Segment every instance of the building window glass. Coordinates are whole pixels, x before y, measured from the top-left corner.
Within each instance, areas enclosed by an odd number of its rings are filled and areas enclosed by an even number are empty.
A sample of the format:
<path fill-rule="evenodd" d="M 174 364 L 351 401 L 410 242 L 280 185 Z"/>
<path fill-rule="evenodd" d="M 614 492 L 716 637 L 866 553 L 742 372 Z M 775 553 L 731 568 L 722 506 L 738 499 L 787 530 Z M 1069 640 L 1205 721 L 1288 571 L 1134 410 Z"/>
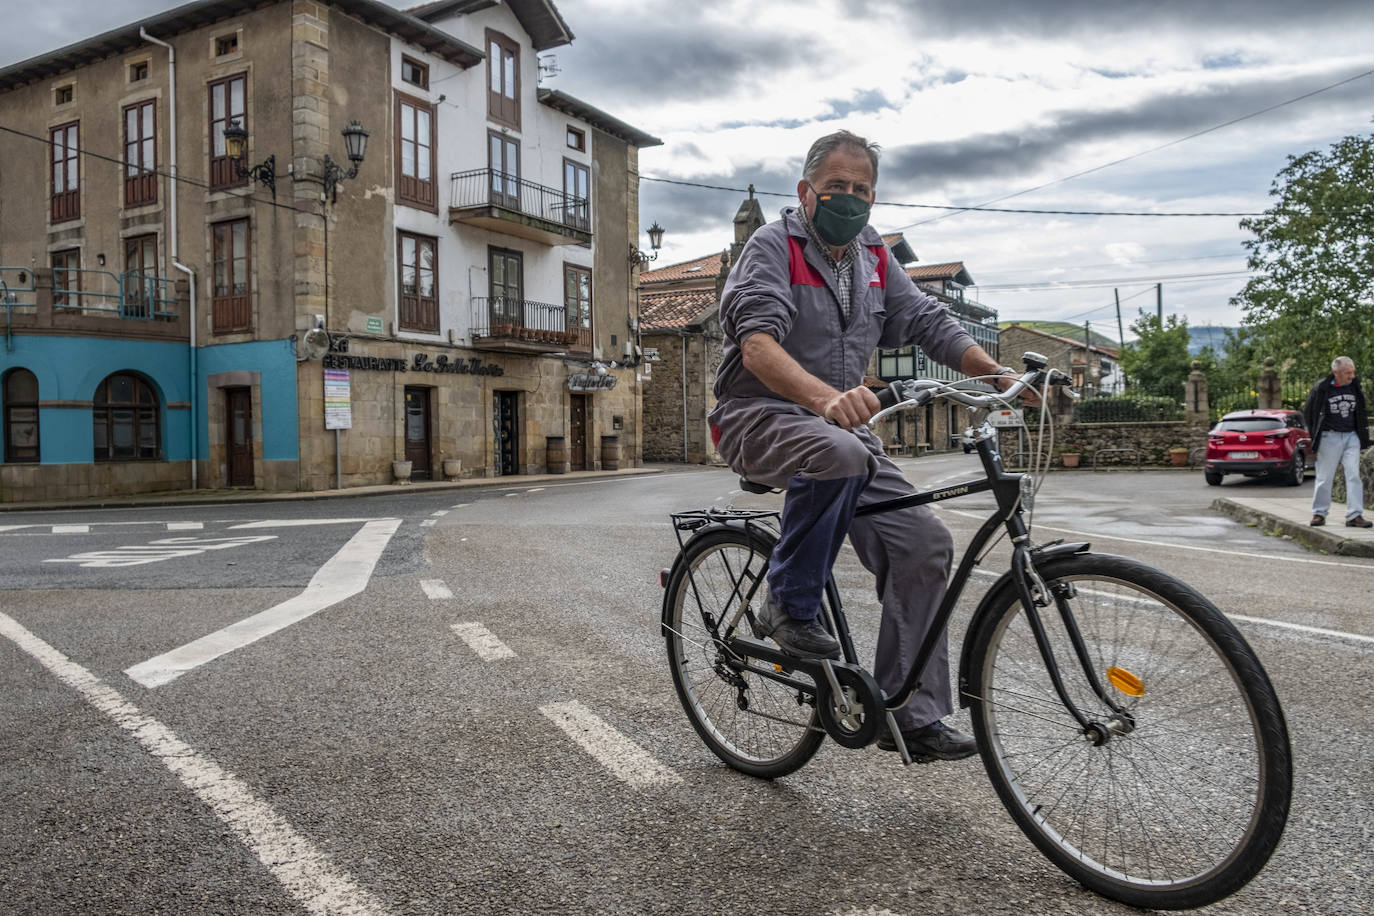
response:
<path fill-rule="evenodd" d="M 494 131 L 489 133 L 489 163 L 491 178 L 490 194 L 492 204 L 520 212 L 520 147 L 518 141 Z"/>
<path fill-rule="evenodd" d="M 69 84 L 57 87 L 54 91 L 54 100 L 56 105 L 62 105 L 71 103 L 74 99 L 74 85 Z"/>
<path fill-rule="evenodd" d="M 151 318 L 157 289 L 157 235 L 152 234 L 125 238 L 125 273 L 122 279 L 123 297 L 121 312 L 124 317 L 137 318 Z"/>
<path fill-rule="evenodd" d="M 489 54 L 487 71 L 488 93 L 488 115 L 491 120 L 519 129 L 520 125 L 520 113 L 519 94 L 520 88 L 519 65 L 520 50 L 518 43 L 503 34 L 487 29 L 486 34 Z"/>
<path fill-rule="evenodd" d="M 489 247 L 489 286 L 491 318 L 494 326 L 521 327 L 525 325 L 525 306 L 523 296 L 523 256 L 521 252 L 502 248 Z"/>
<path fill-rule="evenodd" d="M 50 129 L 51 154 L 51 172 L 50 217 L 53 224 L 79 218 L 80 212 L 79 125 L 77 121 Z"/>
<path fill-rule="evenodd" d="M 436 334 L 440 331 L 438 292 L 437 239 L 401 232 L 399 236 L 399 273 L 400 279 L 399 302 L 399 321 L 401 329 Z"/>
<path fill-rule="evenodd" d="M 79 268 L 80 252 L 76 249 L 51 252 L 50 262 L 53 272 L 53 306 L 60 308 L 79 308 L 81 303 L 78 293 L 81 287 Z"/>
<path fill-rule="evenodd" d="M 250 128 L 246 116 L 246 74 L 239 74 L 209 83 L 210 103 L 209 107 L 211 144 L 209 170 L 211 190 L 218 190 L 243 186 L 247 183 L 247 176 L 239 174 L 228 154 L 223 131 L 233 120 L 246 130 Z"/>
<path fill-rule="evenodd" d="M 565 159 L 564 164 L 564 223 L 570 227 L 585 231 L 590 231 L 589 208 L 589 170 L 586 165 Z"/>
<path fill-rule="evenodd" d="M 125 159 L 124 190 L 126 207 L 155 203 L 157 199 L 156 152 L 156 103 L 152 100 L 131 105 L 124 109 Z"/>
<path fill-rule="evenodd" d="M 587 268 L 570 265 L 565 265 L 564 299 L 565 301 L 566 329 L 572 336 L 570 342 L 575 350 L 590 350 L 592 333 L 591 271 Z"/>
<path fill-rule="evenodd" d="M 582 151 L 586 151 L 585 132 L 579 129 L 569 126 L 567 129 L 567 146 L 572 149 Z"/>
<path fill-rule="evenodd" d="M 213 329 L 215 334 L 251 330 L 250 247 L 250 226 L 247 218 L 212 224 L 213 284 L 212 297 Z"/>
<path fill-rule="evenodd" d="M 238 35 L 236 32 L 235 34 L 223 36 L 215 39 L 215 56 L 225 56 L 237 52 L 239 48 Z"/>
<path fill-rule="evenodd" d="M 93 399 L 94 460 L 99 461 L 157 460 L 161 457 L 160 444 L 160 413 L 157 397 L 146 381 L 130 373 L 115 373 L 100 383 Z"/>
<path fill-rule="evenodd" d="M 129 83 L 139 82 L 147 79 L 149 75 L 149 63 L 146 61 L 132 63 L 129 67 Z"/>
<path fill-rule="evenodd" d="M 427 90 L 429 86 L 429 67 L 403 55 L 401 62 L 401 77 L 403 81 Z"/>
<path fill-rule="evenodd" d="M 912 378 L 917 376 L 918 366 L 915 347 L 907 347 L 896 350 L 884 350 L 879 352 L 879 376 L 882 380 L 889 381 Z"/>
<path fill-rule="evenodd" d="M 4 461 L 12 463 L 40 461 L 39 436 L 39 407 L 38 384 L 33 372 L 23 369 L 13 369 L 5 375 L 2 388 L 3 406 Z"/>
<path fill-rule="evenodd" d="M 398 94 L 396 107 L 397 115 L 397 201 L 430 210 L 437 209 L 434 111 L 428 103 Z"/>

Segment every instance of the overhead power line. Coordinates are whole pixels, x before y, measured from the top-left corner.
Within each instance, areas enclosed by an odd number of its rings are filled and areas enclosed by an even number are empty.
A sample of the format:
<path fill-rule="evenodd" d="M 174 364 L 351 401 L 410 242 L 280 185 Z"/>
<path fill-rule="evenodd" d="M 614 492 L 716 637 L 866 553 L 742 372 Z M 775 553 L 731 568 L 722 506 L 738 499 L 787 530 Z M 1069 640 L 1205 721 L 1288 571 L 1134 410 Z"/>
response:
<path fill-rule="evenodd" d="M 1014 208 L 997 208 L 984 206 L 970 207 L 878 200 L 873 206 L 961 211 L 972 210 L 987 212 L 1052 215 L 1154 217 L 1234 217 L 1261 216 L 1262 212 L 1175 212 L 1141 211 L 1073 210 Z M 640 180 L 697 188 L 795 199 L 796 195 L 742 188 L 723 186 L 641 175 Z"/>
<path fill-rule="evenodd" d="M 1374 70 L 1368 70 L 1337 82 L 1190 134 L 1151 148 L 1029 188 L 986 201 L 981 204 L 964 208 L 957 208 L 957 212 L 963 212 L 987 209 L 988 205 L 1026 194 L 1108 168 L 1167 148 L 1312 97 L 1374 74 Z M 893 231 L 902 231 L 952 216 L 958 213 L 947 213 L 914 223 Z"/>
<path fill-rule="evenodd" d="M 1140 283 L 1156 283 L 1166 281 L 1176 282 L 1180 281 L 1218 279 L 1257 275 L 1253 272 L 1248 270 L 1152 276 L 1148 277 L 1100 278 L 1077 280 L 1049 281 L 1017 284 L 1013 283 L 977 286 L 978 292 L 995 291 L 1015 291 L 1098 288 L 1134 285 Z"/>

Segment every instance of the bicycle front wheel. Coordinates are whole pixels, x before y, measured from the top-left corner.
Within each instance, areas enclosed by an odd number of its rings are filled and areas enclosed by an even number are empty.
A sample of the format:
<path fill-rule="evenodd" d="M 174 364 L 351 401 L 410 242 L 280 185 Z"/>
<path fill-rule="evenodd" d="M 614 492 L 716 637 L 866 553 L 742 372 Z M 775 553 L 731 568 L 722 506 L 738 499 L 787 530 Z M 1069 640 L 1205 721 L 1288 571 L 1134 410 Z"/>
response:
<path fill-rule="evenodd" d="M 1036 568 L 1059 606 L 1038 609 L 1070 698 L 1087 720 L 1105 726 L 1102 735 L 1085 734 L 1055 692 L 1025 612 L 1013 589 L 1004 589 L 976 624 L 969 682 L 973 724 L 985 767 L 1003 803 L 1029 838 L 1059 867 L 1091 890 L 1132 905 L 1153 908 L 1188 908 L 1213 903 L 1244 885 L 1261 869 L 1280 841 L 1290 804 L 1292 772 L 1288 734 L 1277 697 L 1257 657 L 1233 625 L 1201 594 L 1165 573 L 1124 557 L 1084 554 L 1049 560 Z M 1110 704 L 1092 688 L 1066 619 L 1077 625 L 1084 657 Z"/>
<path fill-rule="evenodd" d="M 781 679 L 760 674 L 743 667 L 723 644 L 735 635 L 751 635 L 748 614 L 742 612 L 750 603 L 755 614 L 761 609 L 766 589 L 763 578 L 773 546 L 772 538 L 740 528 L 723 528 L 706 532 L 689 542 L 668 586 L 667 613 L 664 630 L 671 673 L 679 697 L 693 725 L 705 744 L 729 766 L 756 777 L 773 778 L 795 771 L 814 755 L 826 736 L 816 715 L 814 686 L 807 681 L 808 691 L 787 684 Z"/>

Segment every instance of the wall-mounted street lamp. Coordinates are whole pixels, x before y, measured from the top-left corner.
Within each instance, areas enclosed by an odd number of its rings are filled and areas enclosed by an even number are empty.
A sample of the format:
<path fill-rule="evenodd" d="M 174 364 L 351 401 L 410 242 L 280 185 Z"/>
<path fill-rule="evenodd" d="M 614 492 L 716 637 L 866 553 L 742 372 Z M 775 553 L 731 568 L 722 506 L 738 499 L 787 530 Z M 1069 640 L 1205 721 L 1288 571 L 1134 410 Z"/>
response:
<path fill-rule="evenodd" d="M 233 163 L 237 177 L 248 177 L 268 187 L 274 199 L 276 195 L 275 182 L 275 155 L 270 155 L 262 162 L 250 168 L 245 168 L 243 164 L 245 158 L 248 132 L 237 119 L 232 119 L 223 131 L 227 155 Z"/>
<path fill-rule="evenodd" d="M 337 202 L 337 186 L 343 181 L 355 178 L 364 159 L 369 134 L 362 126 L 358 120 L 353 120 L 341 131 L 345 141 L 347 158 L 353 165 L 347 172 L 327 154 L 324 157 L 323 194 L 333 202 Z"/>
<path fill-rule="evenodd" d="M 655 221 L 647 231 L 650 241 L 653 254 L 647 254 L 631 245 L 629 256 L 629 262 L 632 266 L 637 265 L 642 266 L 656 259 L 661 246 L 665 230 Z"/>

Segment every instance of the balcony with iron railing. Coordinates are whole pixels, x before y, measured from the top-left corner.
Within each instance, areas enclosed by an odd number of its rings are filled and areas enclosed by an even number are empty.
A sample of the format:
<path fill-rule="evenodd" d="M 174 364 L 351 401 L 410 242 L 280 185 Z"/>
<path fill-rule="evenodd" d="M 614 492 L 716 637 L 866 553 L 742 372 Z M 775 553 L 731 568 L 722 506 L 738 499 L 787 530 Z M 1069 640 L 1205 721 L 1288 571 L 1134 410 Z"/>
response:
<path fill-rule="evenodd" d="M 474 348 L 510 352 L 543 353 L 561 351 L 576 347 L 582 337 L 577 328 L 569 330 L 566 325 L 566 310 L 563 306 L 512 297 L 473 297 L 472 302 L 471 331 Z"/>
<path fill-rule="evenodd" d="M 589 199 L 571 195 L 562 190 L 529 182 L 513 174 L 489 168 L 452 174 L 449 213 L 449 223 L 462 223 L 550 245 L 590 244 L 592 238 Z"/>
<path fill-rule="evenodd" d="M 188 336 L 189 326 L 182 303 L 188 293 L 184 283 L 134 271 L 121 274 L 103 270 L 68 268 L 52 269 L 0 266 L 0 300 L 6 340 L 11 342 L 14 334 L 31 330 L 128 334 L 144 337 L 175 338 Z"/>

